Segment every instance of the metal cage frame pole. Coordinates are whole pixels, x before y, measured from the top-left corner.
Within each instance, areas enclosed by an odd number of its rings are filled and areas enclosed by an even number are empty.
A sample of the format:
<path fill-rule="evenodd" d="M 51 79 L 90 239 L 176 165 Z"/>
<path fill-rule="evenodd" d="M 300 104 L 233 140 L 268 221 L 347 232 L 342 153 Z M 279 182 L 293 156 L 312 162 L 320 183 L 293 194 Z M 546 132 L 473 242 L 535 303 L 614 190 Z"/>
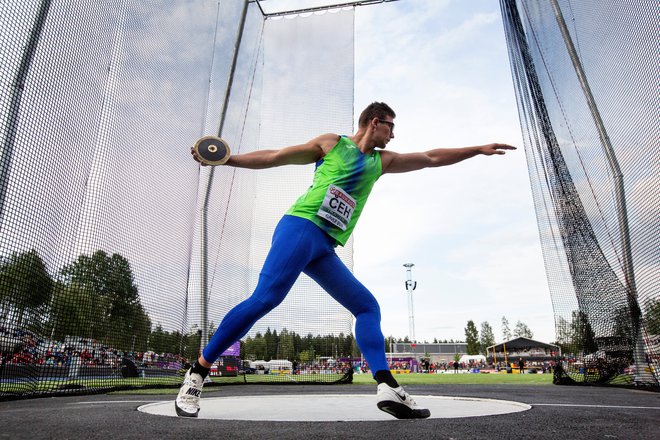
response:
<path fill-rule="evenodd" d="M 200 284 L 201 296 L 201 325 L 200 354 L 209 341 L 209 331 L 208 302 L 209 298 L 208 275 L 208 209 L 210 196 L 214 175 L 215 167 L 211 167 L 207 177 L 207 181 L 200 221 L 201 231 L 201 280 Z M 222 137 L 234 77 L 245 25 L 250 0 L 244 0 L 243 8 L 236 37 L 230 69 L 226 85 L 223 104 L 218 127 L 218 137 Z"/>
<path fill-rule="evenodd" d="M 335 9 L 356 7 L 359 6 L 367 6 L 384 3 L 394 2 L 399 0 L 359 0 L 349 1 L 321 6 L 304 8 L 300 9 L 295 9 L 271 13 L 265 13 L 261 5 L 261 0 L 249 0 L 256 3 L 265 19 L 292 15 L 305 14 L 330 10 Z"/>
<path fill-rule="evenodd" d="M 13 83 L 12 88 L 7 121 L 8 129 L 2 150 L 0 152 L 0 226 L 4 217 L 4 208 L 6 195 L 8 186 L 18 122 L 23 94 L 25 87 L 25 82 L 30 70 L 31 65 L 37 48 L 52 1 L 50 0 L 43 0 L 40 5 L 27 43 L 23 52 L 20 64 Z"/>
<path fill-rule="evenodd" d="M 250 3 L 255 3 L 260 10 L 264 19 L 277 16 L 314 12 L 336 8 L 376 4 L 397 1 L 399 0 L 362 0 L 313 8 L 287 11 L 273 14 L 265 14 L 258 0 L 244 0 L 243 7 L 236 39 L 228 78 L 219 122 L 218 137 L 222 137 L 237 61 L 244 31 L 248 8 Z M 200 271 L 201 278 L 200 282 L 201 324 L 200 354 L 208 342 L 208 322 L 208 300 L 209 296 L 208 279 L 208 208 L 215 167 L 211 167 L 207 177 L 207 182 L 201 212 L 200 224 L 201 232 L 201 239 L 200 250 L 201 254 Z"/>
<path fill-rule="evenodd" d="M 636 338 L 636 347 L 634 351 L 634 359 L 636 367 L 635 380 L 639 380 L 640 366 L 645 363 L 643 333 L 640 310 L 637 295 L 632 254 L 623 175 L 609 137 L 592 93 L 589 84 L 557 0 L 550 0 L 556 20 L 564 41 L 591 114 L 598 131 L 599 137 L 611 171 L 613 175 L 615 183 L 614 187 L 618 222 L 622 251 L 624 275 L 629 298 L 629 304 L 637 333 Z"/>

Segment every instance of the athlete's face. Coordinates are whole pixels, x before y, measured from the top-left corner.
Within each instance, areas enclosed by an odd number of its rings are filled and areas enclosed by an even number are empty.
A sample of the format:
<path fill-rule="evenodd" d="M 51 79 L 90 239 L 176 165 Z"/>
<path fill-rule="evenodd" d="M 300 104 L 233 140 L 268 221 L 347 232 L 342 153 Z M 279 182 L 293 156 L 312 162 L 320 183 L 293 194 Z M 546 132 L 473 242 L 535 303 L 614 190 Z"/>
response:
<path fill-rule="evenodd" d="M 394 138 L 394 129 L 395 125 L 392 118 L 389 115 L 384 118 L 380 119 L 375 119 L 376 128 L 375 133 L 375 137 L 376 143 L 378 147 L 385 148 L 387 144 L 390 140 Z"/>

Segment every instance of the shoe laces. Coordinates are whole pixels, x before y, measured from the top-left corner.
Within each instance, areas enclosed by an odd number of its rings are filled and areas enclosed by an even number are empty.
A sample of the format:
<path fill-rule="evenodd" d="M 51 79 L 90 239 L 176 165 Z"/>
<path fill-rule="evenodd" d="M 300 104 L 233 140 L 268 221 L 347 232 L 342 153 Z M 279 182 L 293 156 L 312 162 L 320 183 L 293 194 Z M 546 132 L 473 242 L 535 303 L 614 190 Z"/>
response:
<path fill-rule="evenodd" d="M 185 385 L 196 388 L 201 390 L 203 385 L 203 378 L 201 381 L 195 378 L 192 375 L 188 376 L 184 382 Z"/>
<path fill-rule="evenodd" d="M 401 394 L 402 393 L 405 397 L 405 401 L 408 402 L 409 406 L 413 407 L 417 407 L 418 406 L 416 402 L 409 393 L 407 393 L 403 387 L 400 387 Z"/>
<path fill-rule="evenodd" d="M 402 389 L 403 394 L 404 394 L 407 401 L 413 406 L 417 406 L 416 402 L 415 401 L 406 391 Z"/>

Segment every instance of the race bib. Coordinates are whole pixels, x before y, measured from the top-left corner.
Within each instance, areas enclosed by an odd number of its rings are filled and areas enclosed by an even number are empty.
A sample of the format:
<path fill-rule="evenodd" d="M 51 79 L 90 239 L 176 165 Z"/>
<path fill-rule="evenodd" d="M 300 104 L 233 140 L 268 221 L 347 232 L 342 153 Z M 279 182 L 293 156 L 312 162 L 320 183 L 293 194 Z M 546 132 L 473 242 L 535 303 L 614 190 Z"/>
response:
<path fill-rule="evenodd" d="M 323 201 L 317 213 L 318 216 L 330 222 L 337 227 L 344 231 L 346 230 L 349 224 L 356 205 L 355 200 L 347 193 L 339 187 L 330 184 Z"/>

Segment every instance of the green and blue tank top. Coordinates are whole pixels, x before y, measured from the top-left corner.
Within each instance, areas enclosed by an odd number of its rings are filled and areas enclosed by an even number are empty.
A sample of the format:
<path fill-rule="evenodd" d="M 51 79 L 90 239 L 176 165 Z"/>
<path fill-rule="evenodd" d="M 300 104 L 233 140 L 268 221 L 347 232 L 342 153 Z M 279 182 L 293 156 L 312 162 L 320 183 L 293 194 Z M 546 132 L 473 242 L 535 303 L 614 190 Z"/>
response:
<path fill-rule="evenodd" d="M 374 184 L 382 174 L 382 166 L 380 152 L 374 150 L 369 154 L 363 154 L 352 140 L 342 135 L 336 144 L 322 159 L 317 162 L 312 184 L 304 194 L 288 209 L 287 214 L 305 218 L 313 222 L 343 246 L 349 238 L 362 211 Z"/>

